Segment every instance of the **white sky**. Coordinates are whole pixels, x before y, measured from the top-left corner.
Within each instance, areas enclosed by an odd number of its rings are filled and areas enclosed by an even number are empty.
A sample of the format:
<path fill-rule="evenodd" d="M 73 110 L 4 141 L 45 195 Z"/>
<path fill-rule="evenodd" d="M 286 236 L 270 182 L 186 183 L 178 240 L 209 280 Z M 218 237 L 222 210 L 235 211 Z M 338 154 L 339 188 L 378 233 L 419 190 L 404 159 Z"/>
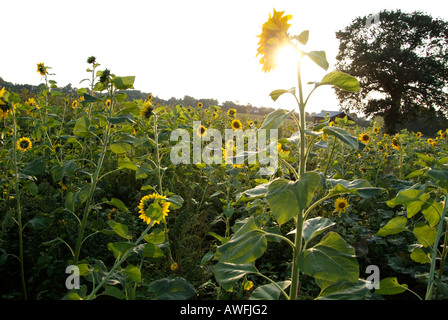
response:
<path fill-rule="evenodd" d="M 135 88 L 144 92 L 151 92 L 162 99 L 179 98 L 188 95 L 198 98 L 215 98 L 221 103 L 227 100 L 257 106 L 291 109 L 296 106 L 292 97 L 287 95 L 281 97 L 274 103 L 268 95 L 273 89 L 288 89 L 296 85 L 295 67 L 276 69 L 270 73 L 263 73 L 256 53 L 258 40 L 262 25 L 274 9 L 292 15 L 290 34 L 298 34 L 304 30 L 310 30 L 310 39 L 307 46 L 308 50 L 325 50 L 331 69 L 338 51 L 338 42 L 335 38 L 335 32 L 348 25 L 356 17 L 378 12 L 383 9 L 400 9 L 407 12 L 418 10 L 448 20 L 448 5 L 442 0 L 410 1 L 377 0 L 373 1 L 304 1 L 294 0 L 274 1 L 248 0 L 206 1 L 202 0 L 128 1 L 79 0 L 75 1 L 27 0 L 16 0 L 2 2 L 2 42 L 0 54 L 0 78 L 15 83 L 40 84 L 43 78 L 36 72 L 36 64 L 43 61 L 56 75 L 51 77 L 62 87 L 69 83 L 78 88 L 88 84 L 79 82 L 90 75 L 86 71 L 88 57 L 93 55 L 101 65 L 100 70 L 107 68 L 118 76 L 136 75 Z M 307 107 L 308 113 L 339 109 L 331 88 L 320 88 L 313 95 Z M 304 67 L 305 81 L 319 81 L 326 72 L 309 61 Z"/>

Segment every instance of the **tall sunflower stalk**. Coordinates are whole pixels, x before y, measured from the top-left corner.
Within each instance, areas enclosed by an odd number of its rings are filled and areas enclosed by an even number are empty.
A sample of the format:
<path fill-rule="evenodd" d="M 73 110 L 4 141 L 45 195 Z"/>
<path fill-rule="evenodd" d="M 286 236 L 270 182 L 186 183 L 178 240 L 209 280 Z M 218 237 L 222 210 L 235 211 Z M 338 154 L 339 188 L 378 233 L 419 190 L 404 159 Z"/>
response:
<path fill-rule="evenodd" d="M 22 209 L 21 205 L 20 182 L 18 169 L 19 165 L 18 153 L 18 149 L 24 152 L 31 148 L 31 141 L 27 138 L 18 139 L 17 132 L 16 117 L 15 112 L 14 99 L 9 99 L 10 95 L 5 96 L 5 88 L 0 89 L 0 99 L 1 115 L 5 120 L 10 114 L 12 117 L 12 154 L 14 177 L 15 198 L 17 206 L 17 220 L 19 240 L 19 250 L 20 270 L 20 274 L 22 286 L 22 292 L 24 300 L 27 300 L 27 291 L 25 277 L 24 255 L 23 240 L 23 231 L 24 227 L 22 221 Z"/>
<path fill-rule="evenodd" d="M 306 167 L 307 158 L 312 147 L 311 142 L 307 149 L 306 132 L 305 108 L 310 97 L 314 90 L 323 84 L 330 85 L 334 85 L 344 90 L 355 91 L 359 90 L 358 81 L 351 76 L 336 71 L 325 76 L 320 82 L 316 82 L 314 87 L 305 98 L 302 86 L 302 74 L 301 67 L 304 56 L 307 56 L 323 69 L 328 70 L 328 64 L 324 51 L 316 51 L 306 52 L 301 49 L 299 45 L 305 45 L 308 41 L 308 31 L 305 31 L 298 35 L 290 35 L 288 31 L 291 25 L 287 22 L 293 17 L 290 15 L 284 15 L 284 11 L 276 11 L 275 8 L 272 16 L 270 13 L 268 21 L 262 25 L 262 33 L 258 36 L 260 39 L 258 45 L 257 56 L 261 55 L 260 63 L 263 65 L 262 71 L 269 72 L 277 66 L 277 57 L 280 50 L 286 47 L 292 47 L 295 51 L 297 59 L 296 64 L 297 87 L 289 90 L 275 90 L 270 94 L 274 101 L 283 93 L 291 93 L 295 98 L 298 105 L 299 116 L 298 120 L 291 114 L 297 126 L 299 138 L 297 142 L 298 157 L 297 162 L 297 169 L 290 167 L 290 169 L 294 174 L 295 181 L 302 180 L 302 184 L 309 184 L 310 186 L 316 183 L 317 176 L 315 175 L 314 183 L 310 181 Z M 294 300 L 298 299 L 300 266 L 299 259 L 306 246 L 303 242 L 303 238 L 304 222 L 308 215 L 316 206 L 334 195 L 330 194 L 318 200 L 314 204 L 307 208 L 301 207 L 294 217 L 296 229 L 294 242 L 292 244 L 293 250 L 290 291 L 289 299 Z"/>
<path fill-rule="evenodd" d="M 111 123 L 109 119 L 107 125 L 105 129 L 104 135 L 104 139 L 102 142 L 102 147 L 96 169 L 92 177 L 88 196 L 86 202 L 81 222 L 77 240 L 74 252 L 74 264 L 78 263 L 80 253 L 82 245 L 86 238 L 84 238 L 84 232 L 86 228 L 87 223 L 89 214 L 91 209 L 91 205 L 96 187 L 97 183 L 99 180 L 101 170 L 109 142 L 111 129 Z M 108 119 L 113 118 L 112 117 L 114 105 L 115 103 L 113 87 L 108 78 L 109 74 L 101 79 L 99 80 L 107 85 L 108 94 L 111 99 L 106 101 L 109 113 Z"/>

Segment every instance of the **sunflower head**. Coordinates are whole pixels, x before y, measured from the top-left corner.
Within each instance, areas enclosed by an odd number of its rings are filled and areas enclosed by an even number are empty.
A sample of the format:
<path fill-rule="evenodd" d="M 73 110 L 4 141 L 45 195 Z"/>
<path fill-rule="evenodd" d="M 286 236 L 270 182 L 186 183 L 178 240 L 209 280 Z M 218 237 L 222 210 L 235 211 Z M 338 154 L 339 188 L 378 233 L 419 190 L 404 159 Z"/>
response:
<path fill-rule="evenodd" d="M 394 137 L 392 140 L 392 145 L 393 149 L 398 150 L 400 149 L 400 145 L 399 141 L 397 137 Z"/>
<path fill-rule="evenodd" d="M 334 204 L 335 205 L 335 209 L 334 212 L 343 213 L 345 213 L 346 209 L 350 206 L 345 198 L 340 197 L 338 198 L 337 198 Z"/>
<path fill-rule="evenodd" d="M 227 115 L 230 117 L 235 118 L 235 117 L 237 113 L 236 109 L 230 109 L 227 111 Z"/>
<path fill-rule="evenodd" d="M 106 68 L 103 72 L 102 70 L 99 80 L 99 81 L 104 84 L 108 81 L 111 75 L 110 70 Z"/>
<path fill-rule="evenodd" d="M 202 102 L 199 102 L 197 106 L 199 107 L 197 108 L 202 108 L 203 106 Z"/>
<path fill-rule="evenodd" d="M 269 72 L 277 66 L 276 57 L 279 49 L 290 44 L 290 38 L 288 34 L 288 30 L 291 25 L 287 22 L 293 17 L 290 15 L 283 15 L 285 11 L 277 11 L 274 9 L 273 15 L 269 14 L 269 20 L 262 25 L 262 33 L 258 36 L 260 39 L 258 43 L 257 56 L 261 55 L 260 63 L 263 65 L 262 71 Z"/>
<path fill-rule="evenodd" d="M 362 133 L 364 134 L 360 134 L 358 137 L 359 140 L 364 143 L 368 143 L 370 140 L 370 138 L 368 134 L 366 133 Z"/>
<path fill-rule="evenodd" d="M 87 63 L 90 64 L 94 64 L 96 61 L 96 57 L 92 56 L 91 56 L 87 59 Z"/>
<path fill-rule="evenodd" d="M 378 127 L 374 127 L 373 130 L 374 133 L 377 134 L 379 133 L 379 128 Z"/>
<path fill-rule="evenodd" d="M 278 151 L 281 156 L 286 156 L 290 154 L 290 149 L 285 145 L 281 143 L 278 143 Z"/>
<path fill-rule="evenodd" d="M 25 137 L 21 137 L 17 142 L 17 149 L 24 152 L 28 150 L 32 147 L 32 144 L 29 138 Z"/>
<path fill-rule="evenodd" d="M 419 138 L 423 135 L 422 134 L 421 132 L 417 132 L 416 135 L 417 138 Z"/>
<path fill-rule="evenodd" d="M 206 133 L 207 130 L 205 126 L 202 125 L 198 127 L 196 131 L 196 134 L 200 137 L 204 137 Z"/>
<path fill-rule="evenodd" d="M 145 119 L 149 119 L 154 113 L 153 111 L 154 111 L 152 104 L 148 99 L 147 101 L 145 101 L 140 112 L 140 115 L 144 117 Z"/>
<path fill-rule="evenodd" d="M 44 76 L 48 74 L 48 67 L 43 64 L 45 63 L 38 63 L 37 66 L 37 71 L 40 75 Z"/>
<path fill-rule="evenodd" d="M 242 129 L 242 123 L 237 119 L 236 119 L 232 121 L 231 125 L 233 130 L 238 130 Z"/>
<path fill-rule="evenodd" d="M 75 109 L 77 107 L 78 103 L 77 99 L 76 101 L 75 99 L 72 103 L 72 108 Z"/>
<path fill-rule="evenodd" d="M 138 206 L 140 216 L 138 217 L 148 224 L 152 221 L 156 224 L 162 222 L 168 214 L 169 208 L 170 203 L 166 201 L 166 197 L 158 194 L 154 193 L 142 197 Z"/>

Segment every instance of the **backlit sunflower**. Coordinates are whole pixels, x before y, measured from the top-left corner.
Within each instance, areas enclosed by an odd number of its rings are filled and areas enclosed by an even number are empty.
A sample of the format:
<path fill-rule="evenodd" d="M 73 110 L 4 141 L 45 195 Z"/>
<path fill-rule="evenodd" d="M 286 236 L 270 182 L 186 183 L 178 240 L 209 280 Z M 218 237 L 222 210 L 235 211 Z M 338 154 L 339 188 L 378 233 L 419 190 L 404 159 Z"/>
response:
<path fill-rule="evenodd" d="M 207 130 L 205 126 L 202 125 L 198 127 L 196 131 L 196 134 L 200 137 L 206 136 L 205 135 Z"/>
<path fill-rule="evenodd" d="M 45 76 L 47 73 L 48 75 L 48 67 L 43 64 L 45 63 L 38 63 L 37 66 L 37 71 L 40 75 Z"/>
<path fill-rule="evenodd" d="M 236 109 L 230 109 L 227 111 L 227 115 L 230 117 L 235 118 L 235 117 L 237 113 Z"/>
<path fill-rule="evenodd" d="M 21 137 L 17 142 L 17 149 L 24 152 L 28 150 L 32 147 L 32 144 L 29 138 L 25 137 Z"/>
<path fill-rule="evenodd" d="M 10 104 L 6 103 L 3 99 L 3 95 L 5 94 L 5 87 L 3 87 L 0 91 L 0 120 L 3 118 L 5 118 L 12 112 Z"/>
<path fill-rule="evenodd" d="M 231 125 L 233 130 L 237 130 L 242 129 L 242 123 L 237 119 L 236 119 L 232 121 Z"/>
<path fill-rule="evenodd" d="M 392 145 L 393 149 L 398 150 L 400 150 L 400 145 L 399 141 L 397 137 L 394 137 L 392 140 Z"/>
<path fill-rule="evenodd" d="M 141 114 L 144 118 L 149 119 L 153 114 L 153 110 L 152 103 L 149 101 L 145 101 L 140 112 L 140 116 Z"/>
<path fill-rule="evenodd" d="M 368 134 L 366 133 L 362 133 L 364 134 L 360 134 L 358 137 L 359 140 L 364 143 L 368 143 L 370 140 L 370 138 Z"/>
<path fill-rule="evenodd" d="M 278 151 L 281 156 L 288 156 L 290 153 L 290 151 L 288 147 L 283 144 L 279 143 L 278 144 Z"/>
<path fill-rule="evenodd" d="M 168 215 L 170 202 L 165 201 L 166 197 L 158 194 L 154 193 L 153 194 L 147 195 L 141 198 L 140 202 L 138 206 L 140 216 L 138 217 L 148 224 L 150 224 L 153 220 L 155 224 L 160 223 Z"/>
<path fill-rule="evenodd" d="M 257 56 L 262 55 L 260 62 L 263 66 L 262 71 L 269 72 L 277 66 L 276 56 L 279 50 L 283 47 L 287 46 L 290 42 L 290 38 L 288 34 L 288 30 L 291 25 L 287 23 L 292 17 L 292 15 L 287 15 L 283 16 L 284 11 L 277 11 L 274 9 L 273 15 L 269 14 L 269 20 L 262 25 L 262 33 L 258 36 L 260 39 L 258 43 Z"/>
<path fill-rule="evenodd" d="M 335 208 L 334 212 L 343 213 L 345 213 L 346 209 L 350 206 L 345 198 L 339 197 L 340 198 L 336 199 L 335 204 L 334 202 Z"/>

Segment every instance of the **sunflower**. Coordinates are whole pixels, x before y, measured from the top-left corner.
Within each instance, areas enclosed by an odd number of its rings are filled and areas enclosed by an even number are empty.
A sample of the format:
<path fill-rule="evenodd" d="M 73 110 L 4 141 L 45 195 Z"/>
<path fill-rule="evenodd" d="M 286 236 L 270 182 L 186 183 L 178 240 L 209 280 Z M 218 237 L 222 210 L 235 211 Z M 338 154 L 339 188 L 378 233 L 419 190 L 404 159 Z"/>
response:
<path fill-rule="evenodd" d="M 274 9 L 273 15 L 269 14 L 269 20 L 262 25 L 262 33 L 258 36 L 260 39 L 258 43 L 257 55 L 262 55 L 260 62 L 263 66 L 261 71 L 269 72 L 276 67 L 277 63 L 276 59 L 276 55 L 279 49 L 291 43 L 288 33 L 288 30 L 291 25 L 287 23 L 292 17 L 292 15 L 287 15 L 283 16 L 284 11 L 277 11 Z"/>
<path fill-rule="evenodd" d="M 290 151 L 288 147 L 280 143 L 278 143 L 278 151 L 281 156 L 288 156 L 290 153 Z"/>
<path fill-rule="evenodd" d="M 200 101 L 197 106 L 199 107 L 197 108 L 202 108 L 203 106 L 203 105 Z"/>
<path fill-rule="evenodd" d="M 96 57 L 92 56 L 90 56 L 89 58 L 88 56 L 87 63 L 90 64 L 94 64 L 96 61 Z"/>
<path fill-rule="evenodd" d="M 77 107 L 78 103 L 77 99 L 76 101 L 75 99 L 72 103 L 72 108 L 75 109 Z"/>
<path fill-rule="evenodd" d="M 138 217 L 148 224 L 154 219 L 154 224 L 159 223 L 168 215 L 170 203 L 165 200 L 167 197 L 154 193 L 153 194 L 147 195 L 141 198 L 140 202 L 138 206 L 140 216 Z"/>
<path fill-rule="evenodd" d="M 237 130 L 242 129 L 242 123 L 237 119 L 236 119 L 232 121 L 231 125 L 233 129 L 233 130 Z"/>
<path fill-rule="evenodd" d="M 394 137 L 392 140 L 392 145 L 393 149 L 398 150 L 400 150 L 400 145 L 399 141 L 397 137 Z"/>
<path fill-rule="evenodd" d="M 427 141 L 428 144 L 432 145 L 434 141 L 432 138 L 429 138 Z"/>
<path fill-rule="evenodd" d="M 145 101 L 140 112 L 140 116 L 141 114 L 144 118 L 149 119 L 153 114 L 153 109 L 152 105 L 150 101 Z"/>
<path fill-rule="evenodd" d="M 39 107 L 39 106 L 35 100 L 34 98 L 30 98 L 24 103 L 28 106 L 33 107 L 38 109 Z"/>
<path fill-rule="evenodd" d="M 227 111 L 227 115 L 230 117 L 235 118 L 235 117 L 237 113 L 236 109 L 230 109 Z"/>
<path fill-rule="evenodd" d="M 205 126 L 202 125 L 198 127 L 196 131 L 196 134 L 200 137 L 206 136 L 205 135 L 207 130 Z"/>
<path fill-rule="evenodd" d="M 342 213 L 344 212 L 345 214 L 346 209 L 350 206 L 345 198 L 340 197 L 335 201 L 334 206 L 335 204 L 335 208 L 334 212 Z"/>
<path fill-rule="evenodd" d="M 40 75 L 45 76 L 47 73 L 48 75 L 48 67 L 43 64 L 45 63 L 38 63 L 37 66 L 37 71 Z"/>
<path fill-rule="evenodd" d="M 212 118 L 215 119 L 218 117 L 218 113 L 216 110 L 213 114 Z"/>
<path fill-rule="evenodd" d="M 379 128 L 378 127 L 374 127 L 373 130 L 374 133 L 377 134 L 379 133 Z"/>
<path fill-rule="evenodd" d="M 362 133 L 364 134 L 360 134 L 358 137 L 359 140 L 364 143 L 368 143 L 370 140 L 370 138 L 368 134 L 366 133 Z"/>
<path fill-rule="evenodd" d="M 24 152 L 28 150 L 32 147 L 32 144 L 29 138 L 25 137 L 21 137 L 17 142 L 17 146 L 18 150 L 24 151 Z"/>
<path fill-rule="evenodd" d="M 421 132 L 417 132 L 416 135 L 417 138 L 419 138 L 423 135 L 422 134 Z"/>
<path fill-rule="evenodd" d="M 111 105 L 111 100 L 109 99 L 106 100 L 106 105 L 107 109 L 110 109 Z"/>

